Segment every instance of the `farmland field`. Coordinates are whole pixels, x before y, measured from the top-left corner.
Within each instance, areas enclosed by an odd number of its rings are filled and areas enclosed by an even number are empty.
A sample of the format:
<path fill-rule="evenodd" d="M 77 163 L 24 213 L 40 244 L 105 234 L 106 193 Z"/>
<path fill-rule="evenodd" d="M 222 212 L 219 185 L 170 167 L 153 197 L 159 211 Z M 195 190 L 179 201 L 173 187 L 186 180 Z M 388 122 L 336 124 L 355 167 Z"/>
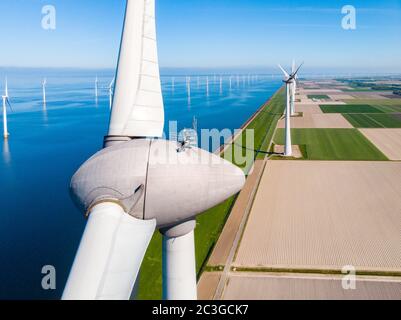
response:
<path fill-rule="evenodd" d="M 330 97 L 327 95 L 307 95 L 308 99 L 313 99 L 326 100 L 330 100 Z"/>
<path fill-rule="evenodd" d="M 358 105 L 369 105 L 374 107 L 386 113 L 401 113 L 401 99 L 355 99 L 353 100 L 344 100 L 347 104 Z"/>
<path fill-rule="evenodd" d="M 355 128 L 401 128 L 401 114 L 342 114 Z"/>
<path fill-rule="evenodd" d="M 310 160 L 388 160 L 386 156 L 380 151 L 356 129 L 292 129 L 292 143 L 295 145 L 300 145 L 304 151 L 304 158 Z M 284 145 L 284 129 L 278 129 L 274 140 L 275 144 Z"/>
<path fill-rule="evenodd" d="M 348 105 L 320 105 L 321 110 L 325 113 L 341 113 L 345 114 L 352 113 L 384 113 L 384 111 L 370 105 L 360 104 L 362 105 L 356 104 Z"/>

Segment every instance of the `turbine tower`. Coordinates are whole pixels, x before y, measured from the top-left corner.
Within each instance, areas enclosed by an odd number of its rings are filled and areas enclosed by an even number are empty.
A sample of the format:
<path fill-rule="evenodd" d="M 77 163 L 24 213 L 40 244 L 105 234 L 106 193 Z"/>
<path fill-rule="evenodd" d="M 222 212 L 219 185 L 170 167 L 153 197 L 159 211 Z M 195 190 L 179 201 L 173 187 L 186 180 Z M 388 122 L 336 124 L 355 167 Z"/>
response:
<path fill-rule="evenodd" d="M 166 300 L 197 299 L 195 260 L 194 230 L 196 216 L 238 192 L 243 186 L 245 179 L 243 171 L 219 157 L 196 147 L 183 147 L 176 141 L 165 141 L 162 137 L 164 126 L 164 110 L 158 62 L 155 21 L 155 0 L 127 0 L 126 12 L 116 78 L 116 83 L 108 134 L 104 139 L 105 148 L 86 161 L 73 176 L 70 187 L 71 194 L 76 204 L 89 218 L 63 294 L 63 299 L 129 299 L 147 248 L 155 230 L 159 230 L 163 236 L 163 295 Z"/>
<path fill-rule="evenodd" d="M 43 108 L 46 109 L 46 90 L 47 80 L 45 77 L 42 82 L 42 87 L 43 103 Z"/>
<path fill-rule="evenodd" d="M 3 135 L 4 139 L 8 139 L 9 136 L 7 118 L 7 106 L 9 107 L 12 112 L 12 108 L 9 100 L 8 89 L 8 81 L 6 77 L 5 82 L 5 91 L 3 97 L 2 95 L 3 107 Z"/>
<path fill-rule="evenodd" d="M 99 80 L 98 82 L 98 78 L 96 75 L 95 82 L 95 100 L 97 106 L 98 103 L 98 86 Z"/>
<path fill-rule="evenodd" d="M 109 103 L 110 109 L 112 108 L 113 100 L 113 88 L 115 80 L 115 76 L 110 83 L 108 88 L 109 92 Z"/>
<path fill-rule="evenodd" d="M 302 64 L 301 64 L 298 69 L 293 72 L 290 74 L 287 73 L 284 68 L 282 68 L 280 64 L 279 67 L 283 73 L 284 75 L 284 79 L 283 81 L 286 85 L 286 101 L 285 122 L 285 147 L 284 154 L 287 158 L 288 157 L 292 156 L 292 152 L 291 129 L 291 125 L 290 121 L 291 115 L 291 89 L 295 80 L 295 78 L 298 72 L 302 66 Z"/>

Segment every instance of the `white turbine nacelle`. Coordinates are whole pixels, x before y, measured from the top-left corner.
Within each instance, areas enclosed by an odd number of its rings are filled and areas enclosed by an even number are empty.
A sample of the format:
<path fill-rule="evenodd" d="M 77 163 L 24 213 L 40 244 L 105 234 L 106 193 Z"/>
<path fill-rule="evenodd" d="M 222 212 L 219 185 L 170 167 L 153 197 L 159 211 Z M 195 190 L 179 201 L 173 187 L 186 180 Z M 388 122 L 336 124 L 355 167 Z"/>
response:
<path fill-rule="evenodd" d="M 156 219 L 158 229 L 170 227 L 191 220 L 199 214 L 216 205 L 238 192 L 242 187 L 245 180 L 242 170 L 223 159 L 206 151 L 196 148 L 186 149 L 182 152 L 178 152 L 179 143 L 170 141 L 146 139 L 137 139 L 107 148 L 97 153 L 83 165 L 72 178 L 71 187 L 71 193 L 77 205 L 86 212 L 101 202 L 109 202 L 118 203 L 128 214 L 137 219 L 149 220 Z M 179 232 L 173 236 L 182 236 L 188 233 L 192 229 Z"/>

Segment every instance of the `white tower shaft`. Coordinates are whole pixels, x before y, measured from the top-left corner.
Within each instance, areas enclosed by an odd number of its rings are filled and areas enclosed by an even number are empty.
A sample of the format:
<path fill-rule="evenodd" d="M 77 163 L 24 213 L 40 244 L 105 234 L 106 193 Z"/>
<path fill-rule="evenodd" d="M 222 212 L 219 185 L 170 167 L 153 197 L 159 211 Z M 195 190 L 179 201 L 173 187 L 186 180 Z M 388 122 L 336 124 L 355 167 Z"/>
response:
<path fill-rule="evenodd" d="M 166 236 L 163 236 L 163 298 L 167 300 L 197 300 L 197 294 L 196 269 L 195 259 L 194 231 L 193 231 L 184 236 L 176 238 L 170 238 Z"/>
<path fill-rule="evenodd" d="M 295 80 L 292 84 L 291 89 L 291 115 L 294 116 L 296 112 L 295 107 L 295 103 L 296 87 L 296 82 Z"/>
<path fill-rule="evenodd" d="M 98 101 L 98 79 L 96 76 L 95 83 L 95 95 L 96 105 Z"/>
<path fill-rule="evenodd" d="M 292 154 L 292 150 L 291 131 L 290 120 L 291 116 L 290 95 L 290 91 L 291 83 L 286 83 L 286 104 L 285 125 L 285 148 L 284 155 L 288 157 L 293 155 Z"/>
<path fill-rule="evenodd" d="M 44 81 L 42 85 L 43 101 L 43 107 L 46 108 L 46 103 L 47 105 L 46 98 L 46 84 Z"/>
<path fill-rule="evenodd" d="M 7 105 L 6 101 L 7 97 L 5 96 L 2 97 L 3 103 L 3 133 L 4 139 L 7 139 L 9 135 L 8 131 L 7 122 Z"/>

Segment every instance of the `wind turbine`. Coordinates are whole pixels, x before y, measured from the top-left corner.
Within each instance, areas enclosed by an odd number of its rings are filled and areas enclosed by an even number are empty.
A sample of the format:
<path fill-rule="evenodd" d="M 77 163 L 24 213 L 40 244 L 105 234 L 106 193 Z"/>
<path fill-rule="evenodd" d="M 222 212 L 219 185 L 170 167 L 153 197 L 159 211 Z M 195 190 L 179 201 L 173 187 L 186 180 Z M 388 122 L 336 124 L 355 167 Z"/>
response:
<path fill-rule="evenodd" d="M 42 87 L 43 103 L 43 108 L 46 109 L 46 90 L 47 80 L 45 77 L 42 82 Z"/>
<path fill-rule="evenodd" d="M 283 73 L 284 75 L 284 79 L 283 81 L 286 85 L 286 102 L 285 123 L 285 147 L 284 154 L 287 158 L 288 157 L 292 156 L 292 152 L 291 129 L 290 119 L 291 115 L 291 98 L 290 96 L 292 87 L 296 76 L 303 64 L 301 64 L 298 69 L 293 72 L 290 74 L 287 73 L 286 70 L 279 65 L 279 67 Z"/>
<path fill-rule="evenodd" d="M 187 94 L 188 98 L 188 105 L 192 104 L 191 103 L 191 77 L 186 77 Z"/>
<path fill-rule="evenodd" d="M 115 80 L 115 76 L 110 83 L 108 88 L 109 92 L 109 101 L 110 109 L 112 108 L 113 100 L 113 88 Z"/>
<path fill-rule="evenodd" d="M 81 166 L 73 176 L 70 187 L 71 194 L 76 204 L 89 217 L 62 299 L 129 299 L 135 283 L 144 255 L 156 228 L 163 234 L 163 295 L 166 300 L 197 299 L 196 280 L 194 234 L 196 216 L 223 201 L 240 190 L 245 182 L 243 171 L 219 157 L 196 147 L 179 148 L 180 143 L 162 139 L 164 124 L 164 110 L 157 53 L 155 14 L 155 0 L 128 0 L 119 56 L 115 90 L 108 134 L 104 139 L 104 149 L 97 153 Z"/>
<path fill-rule="evenodd" d="M 8 89 L 8 81 L 6 77 L 5 82 L 5 91 L 3 97 L 2 95 L 3 107 L 3 135 L 4 139 L 8 139 L 9 135 L 8 131 L 7 114 L 7 106 L 9 107 L 12 112 L 12 108 L 9 100 Z"/>
<path fill-rule="evenodd" d="M 98 103 L 98 86 L 99 80 L 98 82 L 98 78 L 96 75 L 95 82 L 95 100 L 97 106 Z"/>

